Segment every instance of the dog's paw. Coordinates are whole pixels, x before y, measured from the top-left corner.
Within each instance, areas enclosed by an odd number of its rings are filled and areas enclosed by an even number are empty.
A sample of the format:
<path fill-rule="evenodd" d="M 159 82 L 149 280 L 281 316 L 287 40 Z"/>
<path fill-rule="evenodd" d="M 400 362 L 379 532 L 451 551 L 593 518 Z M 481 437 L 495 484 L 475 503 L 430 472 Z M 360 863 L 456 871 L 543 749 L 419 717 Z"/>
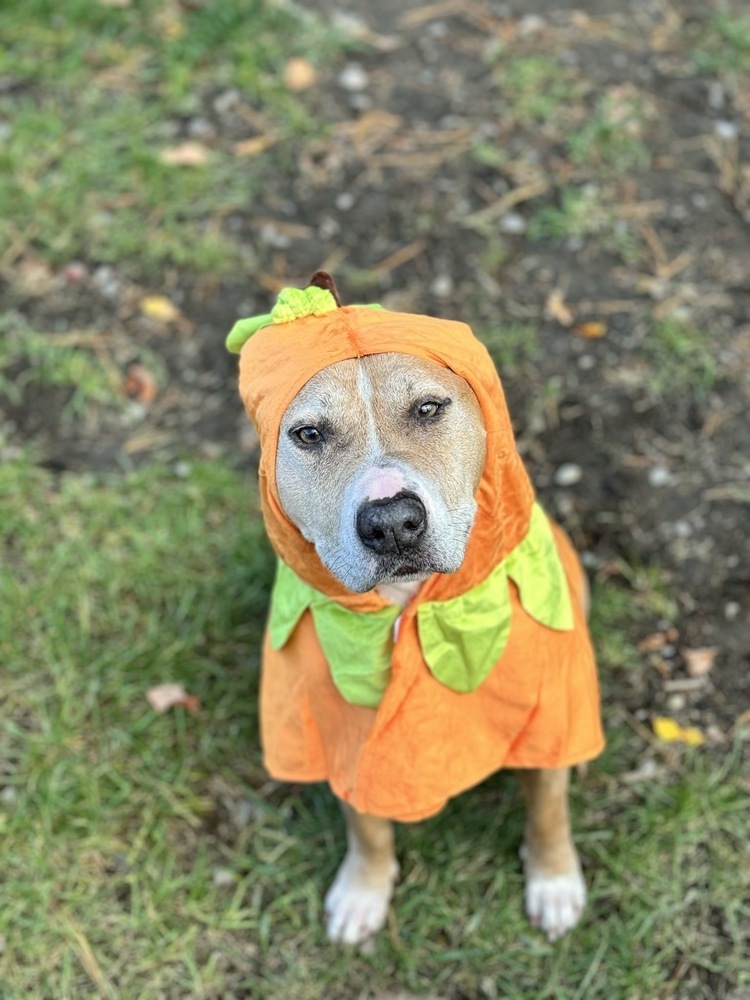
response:
<path fill-rule="evenodd" d="M 576 925 L 582 913 L 586 899 L 586 886 L 580 869 L 577 865 L 570 873 L 554 876 L 545 876 L 527 871 L 526 876 L 525 899 L 526 911 L 532 925 L 545 933 L 550 941 L 555 941 Z"/>
<path fill-rule="evenodd" d="M 398 874 L 398 866 L 395 862 L 381 873 L 368 870 L 362 860 L 348 853 L 338 871 L 334 881 L 325 898 L 326 930 L 328 938 L 332 941 L 352 945 L 361 943 L 381 929 L 385 923 L 395 881 Z"/>

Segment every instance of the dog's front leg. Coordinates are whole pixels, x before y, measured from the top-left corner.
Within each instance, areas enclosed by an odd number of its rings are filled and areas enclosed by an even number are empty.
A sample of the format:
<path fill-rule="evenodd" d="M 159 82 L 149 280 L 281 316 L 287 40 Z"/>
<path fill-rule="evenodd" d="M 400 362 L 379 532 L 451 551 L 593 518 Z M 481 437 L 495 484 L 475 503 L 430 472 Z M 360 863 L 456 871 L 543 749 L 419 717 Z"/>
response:
<path fill-rule="evenodd" d="M 327 934 L 331 940 L 351 944 L 360 943 L 382 928 L 385 922 L 395 880 L 398 874 L 398 865 L 395 858 L 393 829 L 391 821 L 361 814 L 346 803 L 340 802 L 346 820 L 348 849 L 325 900 Z"/>
<path fill-rule="evenodd" d="M 527 808 L 527 816 L 524 845 L 521 850 L 526 880 L 525 897 L 527 914 L 533 925 L 540 928 L 553 942 L 577 923 L 585 904 L 586 890 L 577 853 L 572 841 L 568 808 L 569 768 L 557 769 L 521 770 L 517 772 L 521 789 Z"/>

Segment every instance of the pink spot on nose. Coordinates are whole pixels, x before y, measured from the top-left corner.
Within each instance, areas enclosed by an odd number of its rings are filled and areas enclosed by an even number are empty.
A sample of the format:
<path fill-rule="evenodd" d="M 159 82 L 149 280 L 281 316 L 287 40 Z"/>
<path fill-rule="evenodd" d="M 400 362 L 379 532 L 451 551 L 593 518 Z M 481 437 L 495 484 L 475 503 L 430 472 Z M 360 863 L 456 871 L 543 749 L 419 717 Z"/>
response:
<path fill-rule="evenodd" d="M 363 478 L 361 487 L 363 497 L 368 500 L 382 499 L 394 496 L 405 489 L 405 482 L 402 474 L 398 469 L 385 467 L 372 469 L 367 472 Z"/>

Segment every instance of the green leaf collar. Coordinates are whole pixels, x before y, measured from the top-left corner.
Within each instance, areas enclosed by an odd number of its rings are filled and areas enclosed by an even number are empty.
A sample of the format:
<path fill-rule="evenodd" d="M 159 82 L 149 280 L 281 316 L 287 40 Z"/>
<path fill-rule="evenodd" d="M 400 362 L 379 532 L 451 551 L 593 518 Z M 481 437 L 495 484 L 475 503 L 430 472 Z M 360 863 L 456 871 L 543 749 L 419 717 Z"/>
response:
<path fill-rule="evenodd" d="M 436 679 L 458 693 L 468 693 L 479 687 L 499 660 L 505 648 L 511 627 L 510 579 L 517 586 L 524 611 L 542 625 L 560 631 L 572 631 L 574 622 L 571 593 L 547 515 L 537 503 L 533 505 L 528 534 L 484 581 L 463 595 L 443 601 L 426 601 L 417 605 L 417 622 L 424 661 Z M 332 678 L 341 695 L 352 704 L 372 708 L 378 707 L 390 679 L 393 644 L 393 627 L 402 610 L 397 605 L 375 612 L 352 612 L 305 583 L 280 561 L 271 601 L 269 625 L 271 646 L 278 650 L 285 645 L 305 611 L 310 610 L 320 645 L 331 669 Z"/>

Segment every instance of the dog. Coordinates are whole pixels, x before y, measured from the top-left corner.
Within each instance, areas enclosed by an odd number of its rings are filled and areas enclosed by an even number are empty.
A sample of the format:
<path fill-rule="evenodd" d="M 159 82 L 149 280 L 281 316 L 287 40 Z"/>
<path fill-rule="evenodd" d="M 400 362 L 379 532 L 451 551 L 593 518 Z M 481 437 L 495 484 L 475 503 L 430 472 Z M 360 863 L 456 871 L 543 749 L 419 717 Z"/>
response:
<path fill-rule="evenodd" d="M 266 765 L 272 775 L 285 780 L 327 780 L 339 798 L 346 821 L 348 849 L 325 900 L 327 936 L 349 946 L 364 941 L 384 926 L 398 873 L 392 820 L 413 821 L 435 813 L 451 797 L 501 767 L 516 767 L 527 813 L 522 853 L 526 911 L 532 923 L 554 941 L 577 923 L 587 894 L 568 819 L 569 766 L 597 755 L 602 745 L 595 669 L 586 630 L 588 593 L 584 576 L 567 540 L 539 508 L 515 448 L 499 380 L 483 347 L 463 324 L 398 314 L 367 306 L 343 308 L 331 275 L 317 271 L 307 289 L 282 292 L 272 315 L 238 322 L 227 343 L 241 354 L 240 391 L 261 438 L 261 492 L 267 528 L 280 560 L 263 657 L 261 716 Z"/>

